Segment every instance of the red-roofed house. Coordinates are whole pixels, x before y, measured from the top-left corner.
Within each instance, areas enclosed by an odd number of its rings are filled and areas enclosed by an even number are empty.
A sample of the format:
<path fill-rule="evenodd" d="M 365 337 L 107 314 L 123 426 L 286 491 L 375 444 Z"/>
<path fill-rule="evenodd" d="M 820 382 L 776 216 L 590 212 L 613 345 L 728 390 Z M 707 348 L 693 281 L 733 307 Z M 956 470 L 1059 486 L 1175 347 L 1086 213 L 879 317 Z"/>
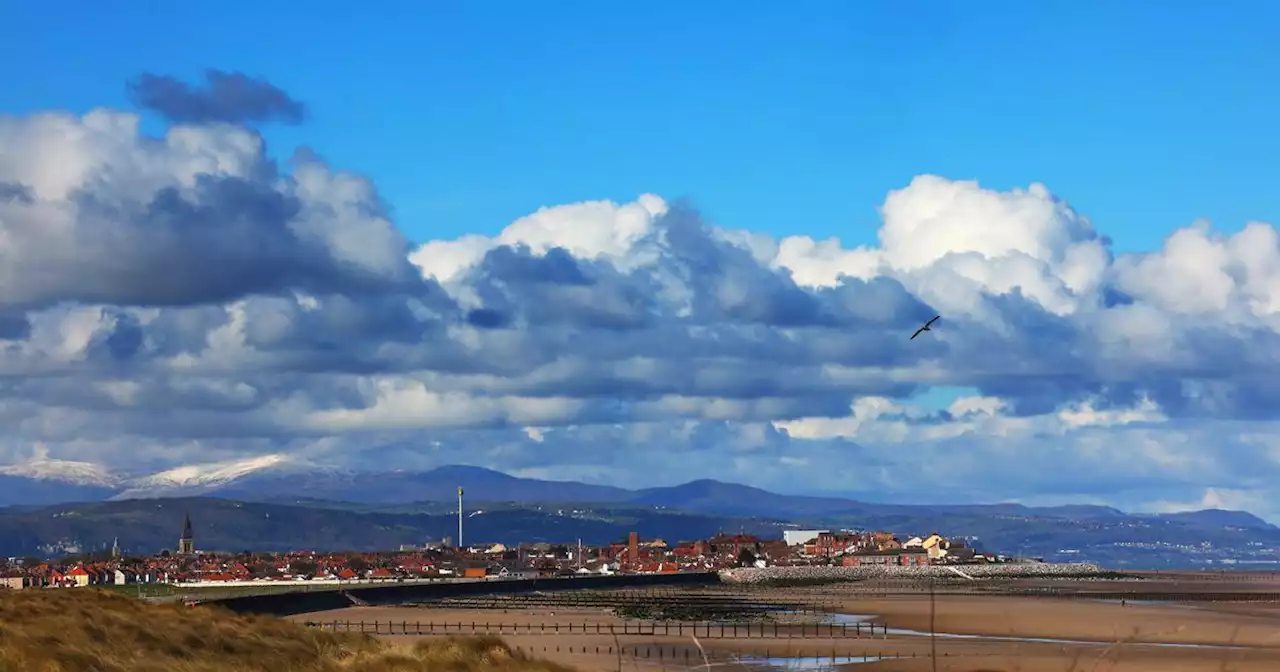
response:
<path fill-rule="evenodd" d="M 79 587 L 84 587 L 89 585 L 91 580 L 91 574 L 82 566 L 77 566 L 64 574 L 64 580 L 70 584 Z"/>

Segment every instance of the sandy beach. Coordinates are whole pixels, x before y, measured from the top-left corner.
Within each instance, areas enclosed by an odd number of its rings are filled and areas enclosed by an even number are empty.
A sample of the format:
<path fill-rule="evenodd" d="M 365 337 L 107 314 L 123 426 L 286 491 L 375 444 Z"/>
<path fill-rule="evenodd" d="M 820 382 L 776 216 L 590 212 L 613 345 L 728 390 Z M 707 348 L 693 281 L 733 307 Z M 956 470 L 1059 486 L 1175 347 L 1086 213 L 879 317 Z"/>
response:
<path fill-rule="evenodd" d="M 937 596 L 935 626 L 938 632 L 962 634 L 1064 639 L 1100 642 L 1148 642 L 1190 644 L 1229 644 L 1254 647 L 1280 647 L 1280 610 L 1271 614 L 1259 609 L 1207 609 L 1178 605 L 1126 605 L 1083 601 L 1017 597 L 973 597 Z M 842 603 L 840 611 L 847 614 L 873 614 L 893 628 L 927 631 L 929 627 L 929 598 L 912 598 L 869 601 L 853 600 Z"/>
<path fill-rule="evenodd" d="M 823 659 L 833 667 L 868 672 L 882 670 L 930 670 L 930 649 L 936 645 L 939 670 L 975 671 L 1065 672 L 1080 670 L 1148 672 L 1207 671 L 1273 672 L 1280 669 L 1280 612 L 1253 605 L 1247 609 L 1161 605 L 1123 606 L 1109 603 L 1020 597 L 939 596 L 935 599 L 937 632 L 982 636 L 1062 639 L 1104 643 L 1037 642 L 972 639 L 902 635 L 822 638 L 777 637 L 705 638 L 608 634 L 608 625 L 620 627 L 624 620 L 598 609 L 453 609 L 410 607 L 358 607 L 293 617 L 317 622 L 376 621 L 397 629 L 406 623 L 412 630 L 430 623 L 443 633 L 489 633 L 502 636 L 513 647 L 590 672 L 598 670 L 684 670 L 702 666 L 704 653 L 716 669 L 741 656 L 780 658 L 805 657 Z M 929 597 L 903 596 L 889 599 L 839 601 L 839 613 L 872 615 L 892 629 L 929 630 Z M 1233 645 L 1232 649 L 1157 647 L 1143 643 Z M 423 635 L 382 635 L 390 641 L 411 642 Z M 897 656 L 892 660 L 862 663 L 862 656 Z M 605 632 L 596 635 L 597 623 Z"/>
<path fill-rule="evenodd" d="M 939 658 L 935 668 L 930 660 L 924 658 L 876 662 L 838 667 L 843 672 L 988 672 L 1272 672 L 1277 669 L 1275 660 L 1205 659 L 1189 658 L 1173 655 L 1157 657 L 1128 654 L 1100 659 L 1096 654 L 1075 656 L 1069 655 L 1050 657 L 1024 652 L 1014 654 L 981 658 Z"/>

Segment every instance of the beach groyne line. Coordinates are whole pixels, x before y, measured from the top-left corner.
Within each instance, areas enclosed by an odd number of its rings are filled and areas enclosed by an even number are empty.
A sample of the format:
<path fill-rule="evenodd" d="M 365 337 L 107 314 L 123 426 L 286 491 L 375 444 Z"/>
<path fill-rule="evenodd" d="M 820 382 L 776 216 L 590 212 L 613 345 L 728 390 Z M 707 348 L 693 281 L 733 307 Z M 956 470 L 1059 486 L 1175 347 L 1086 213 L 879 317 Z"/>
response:
<path fill-rule="evenodd" d="M 306 626 L 333 632 L 354 632 L 377 635 L 412 635 L 416 636 L 439 635 L 577 635 L 668 637 L 695 637 L 708 640 L 725 639 L 836 639 L 886 637 L 889 631 L 885 624 L 870 622 L 784 624 L 780 623 L 716 623 L 636 621 L 612 624 L 604 623 L 568 622 L 511 623 L 471 621 L 366 621 L 333 620 L 329 621 L 306 621 Z"/>

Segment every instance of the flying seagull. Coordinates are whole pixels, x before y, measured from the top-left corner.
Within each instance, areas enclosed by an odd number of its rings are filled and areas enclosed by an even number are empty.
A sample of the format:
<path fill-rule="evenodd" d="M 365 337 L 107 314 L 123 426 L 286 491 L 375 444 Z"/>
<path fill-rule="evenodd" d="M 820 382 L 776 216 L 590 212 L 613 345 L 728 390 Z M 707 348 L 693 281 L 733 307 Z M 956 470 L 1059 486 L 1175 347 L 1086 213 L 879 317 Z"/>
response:
<path fill-rule="evenodd" d="M 940 315 L 935 316 L 926 323 L 921 327 L 911 336 L 909 340 L 914 340 L 917 336 L 923 332 L 927 331 L 931 331 L 931 325 L 940 318 Z"/>

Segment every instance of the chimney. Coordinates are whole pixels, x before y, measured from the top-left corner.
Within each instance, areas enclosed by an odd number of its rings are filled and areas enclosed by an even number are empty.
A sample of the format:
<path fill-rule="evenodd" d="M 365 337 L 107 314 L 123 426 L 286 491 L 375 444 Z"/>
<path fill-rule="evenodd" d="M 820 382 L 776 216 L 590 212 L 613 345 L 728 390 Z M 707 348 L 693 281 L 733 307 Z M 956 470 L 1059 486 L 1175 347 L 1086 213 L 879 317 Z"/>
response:
<path fill-rule="evenodd" d="M 628 544 L 628 564 L 633 568 L 638 566 L 638 533 L 634 531 L 629 533 Z"/>

